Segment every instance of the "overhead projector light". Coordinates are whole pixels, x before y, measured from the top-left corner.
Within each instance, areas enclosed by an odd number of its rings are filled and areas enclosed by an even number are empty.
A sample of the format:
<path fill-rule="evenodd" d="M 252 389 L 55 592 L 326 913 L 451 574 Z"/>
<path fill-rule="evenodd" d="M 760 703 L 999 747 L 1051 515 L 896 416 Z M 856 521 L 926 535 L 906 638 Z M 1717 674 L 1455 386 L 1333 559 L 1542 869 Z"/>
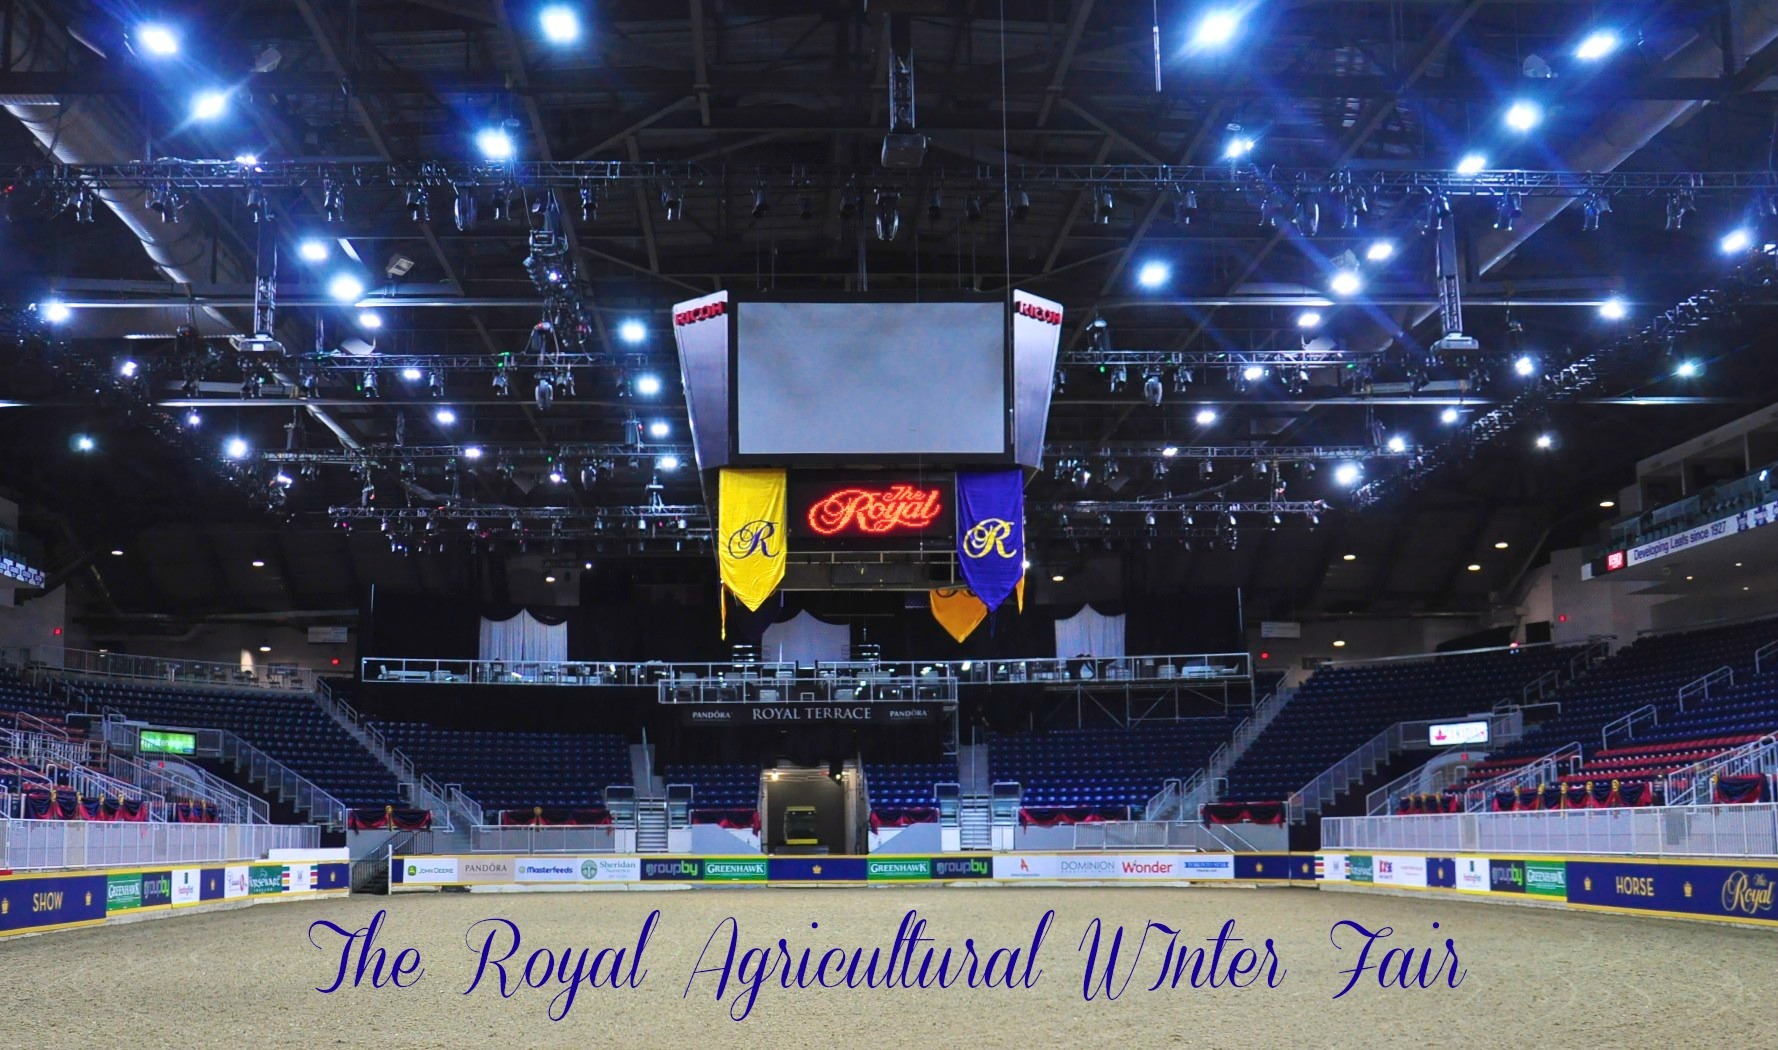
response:
<path fill-rule="evenodd" d="M 237 352 L 257 354 L 285 354 L 286 350 L 282 343 L 269 335 L 231 335 L 228 340 Z"/>
<path fill-rule="evenodd" d="M 1473 352 L 1480 350 L 1480 343 L 1475 337 L 1459 332 L 1452 332 L 1445 335 L 1432 344 L 1433 351 L 1443 353 Z"/>

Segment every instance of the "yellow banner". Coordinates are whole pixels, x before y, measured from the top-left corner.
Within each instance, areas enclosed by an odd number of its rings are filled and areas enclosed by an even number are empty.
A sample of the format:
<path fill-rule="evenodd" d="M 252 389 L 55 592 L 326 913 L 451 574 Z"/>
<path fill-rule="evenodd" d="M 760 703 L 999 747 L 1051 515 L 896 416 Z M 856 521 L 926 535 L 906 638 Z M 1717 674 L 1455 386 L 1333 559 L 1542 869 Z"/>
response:
<path fill-rule="evenodd" d="M 952 589 L 935 589 L 930 592 L 930 607 L 935 618 L 958 643 L 962 643 L 988 615 L 987 606 L 968 588 Z"/>
<path fill-rule="evenodd" d="M 786 568 L 787 513 L 786 508 L 787 474 L 781 469 L 721 470 L 719 486 L 719 525 L 716 543 L 721 580 L 749 610 L 757 610 L 783 580 Z"/>

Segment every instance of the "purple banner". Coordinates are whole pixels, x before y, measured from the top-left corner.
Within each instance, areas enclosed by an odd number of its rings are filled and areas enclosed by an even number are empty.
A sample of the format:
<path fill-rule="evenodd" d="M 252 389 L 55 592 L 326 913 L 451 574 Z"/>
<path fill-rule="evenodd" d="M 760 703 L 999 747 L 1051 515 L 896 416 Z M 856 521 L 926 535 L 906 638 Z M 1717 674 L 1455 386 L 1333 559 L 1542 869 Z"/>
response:
<path fill-rule="evenodd" d="M 1023 471 L 1019 468 L 985 473 L 960 472 L 956 477 L 958 551 L 963 579 L 990 612 L 998 608 L 1015 589 L 1022 576 L 1024 556 Z"/>

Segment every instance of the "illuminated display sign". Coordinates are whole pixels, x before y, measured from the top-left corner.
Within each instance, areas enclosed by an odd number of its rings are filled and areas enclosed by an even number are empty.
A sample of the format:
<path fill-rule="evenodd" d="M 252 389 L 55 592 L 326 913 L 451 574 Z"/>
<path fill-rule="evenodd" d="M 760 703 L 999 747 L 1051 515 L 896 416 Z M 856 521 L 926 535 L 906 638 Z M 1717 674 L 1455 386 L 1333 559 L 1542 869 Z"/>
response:
<path fill-rule="evenodd" d="M 1607 571 L 1616 571 L 1626 567 L 1626 551 L 1616 551 L 1608 554 L 1606 558 L 1606 567 Z"/>
<path fill-rule="evenodd" d="M 141 730 L 138 740 L 138 748 L 143 752 L 188 755 L 194 754 L 196 749 L 196 734 L 156 730 Z"/>
<path fill-rule="evenodd" d="M 882 477 L 860 476 L 835 477 L 827 476 L 791 477 L 789 517 L 791 530 L 807 539 L 843 542 L 849 545 L 923 543 L 949 539 L 955 526 L 954 483 L 950 474 L 890 474 Z"/>
<path fill-rule="evenodd" d="M 1446 724 L 1434 724 L 1429 727 L 1429 743 L 1434 746 L 1443 746 L 1477 744 L 1484 744 L 1489 742 L 1489 723 L 1486 720 Z"/>

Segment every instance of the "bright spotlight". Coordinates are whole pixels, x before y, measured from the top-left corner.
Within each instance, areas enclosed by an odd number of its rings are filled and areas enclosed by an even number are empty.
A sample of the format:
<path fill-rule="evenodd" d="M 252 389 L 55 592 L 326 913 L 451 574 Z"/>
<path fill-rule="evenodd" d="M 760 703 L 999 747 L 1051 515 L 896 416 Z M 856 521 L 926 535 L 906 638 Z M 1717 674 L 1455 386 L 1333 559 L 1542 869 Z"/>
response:
<path fill-rule="evenodd" d="M 1405 452 L 1407 448 L 1407 443 L 1404 437 L 1398 435 L 1389 437 L 1386 443 L 1386 447 L 1390 452 L 1399 454 Z"/>
<path fill-rule="evenodd" d="M 378 312 L 370 310 L 360 310 L 357 315 L 357 321 L 361 327 L 372 330 L 381 329 L 383 322 L 381 316 Z"/>
<path fill-rule="evenodd" d="M 134 378 L 139 373 L 140 367 L 138 363 L 133 360 L 127 359 L 121 362 L 118 369 L 120 375 L 126 378 Z"/>
<path fill-rule="evenodd" d="M 1166 458 L 1172 458 L 1177 456 L 1179 450 L 1177 446 L 1171 445 L 1167 445 L 1162 448 L 1160 454 Z"/>
<path fill-rule="evenodd" d="M 353 274 L 340 274 L 331 279 L 327 287 L 329 296 L 338 302 L 354 302 L 363 296 L 365 289 L 363 282 Z"/>
<path fill-rule="evenodd" d="M 64 301 L 51 299 L 43 303 L 38 312 L 45 322 L 53 324 L 61 324 L 69 320 L 71 316 L 71 309 Z"/>
<path fill-rule="evenodd" d="M 407 367 L 402 370 L 401 375 L 404 380 L 411 382 L 416 382 L 423 378 L 423 374 L 422 370 L 416 367 Z"/>
<path fill-rule="evenodd" d="M 653 375 L 641 375 L 635 382 L 636 393 L 646 396 L 652 396 L 658 394 L 662 388 L 661 380 Z"/>
<path fill-rule="evenodd" d="M 457 420 L 456 412 L 449 408 L 440 408 L 435 413 L 435 419 L 439 424 L 448 426 L 454 424 Z"/>
<path fill-rule="evenodd" d="M 1394 243 L 1388 240 L 1373 241 L 1366 249 L 1366 259 L 1373 262 L 1382 262 L 1392 258 L 1396 250 Z"/>
<path fill-rule="evenodd" d="M 643 342 L 647 335 L 647 329 L 642 321 L 634 319 L 627 319 L 620 324 L 618 332 L 620 339 L 626 343 L 634 345 Z"/>
<path fill-rule="evenodd" d="M 184 422 L 187 427 L 191 428 L 195 428 L 201 425 L 202 421 L 202 416 L 196 409 L 192 409 L 186 414 Z"/>
<path fill-rule="evenodd" d="M 1218 418 L 1217 414 L 1213 409 L 1207 408 L 1202 408 L 1195 414 L 1195 422 L 1200 426 L 1208 426 L 1214 424 Z"/>
<path fill-rule="evenodd" d="M 1584 61 L 1596 61 L 1605 57 L 1615 51 L 1620 46 L 1620 38 L 1614 30 L 1602 29 L 1593 32 L 1583 39 L 1576 49 L 1575 57 Z"/>
<path fill-rule="evenodd" d="M 154 57 L 169 57 L 178 53 L 180 46 L 178 35 L 167 25 L 156 23 L 149 23 L 138 27 L 135 34 L 135 39 L 145 53 Z"/>
<path fill-rule="evenodd" d="M 1697 360 L 1687 359 L 1680 362 L 1675 368 L 1675 375 L 1681 378 L 1693 378 L 1701 374 L 1703 370 L 1702 366 Z"/>
<path fill-rule="evenodd" d="M 471 445 L 463 448 L 462 452 L 463 458 L 470 460 L 477 460 L 483 455 L 482 449 L 478 446 Z"/>
<path fill-rule="evenodd" d="M 1355 295 L 1362 290 L 1363 282 L 1359 274 L 1353 270 L 1340 270 L 1330 279 L 1329 288 L 1334 294 L 1344 297 Z"/>
<path fill-rule="evenodd" d="M 76 450 L 82 452 L 92 452 L 96 447 L 96 442 L 91 436 L 84 434 L 80 434 L 75 437 L 73 444 Z"/>
<path fill-rule="evenodd" d="M 226 442 L 224 448 L 225 454 L 232 459 L 243 459 L 248 455 L 249 445 L 243 438 L 233 437 Z"/>
<path fill-rule="evenodd" d="M 561 5 L 552 5 L 543 9 L 540 15 L 540 24 L 545 37 L 550 43 L 561 44 L 573 43 L 579 37 L 581 30 L 580 22 L 577 14 L 572 8 Z"/>
<path fill-rule="evenodd" d="M 1456 166 L 1456 172 L 1461 175 L 1473 175 L 1482 172 L 1488 166 L 1488 160 L 1486 156 L 1476 151 L 1465 155 L 1459 160 Z"/>
<path fill-rule="evenodd" d="M 1600 314 L 1604 319 L 1614 321 L 1623 319 L 1627 314 L 1627 305 L 1622 298 L 1614 296 L 1601 303 L 1599 310 Z"/>
<path fill-rule="evenodd" d="M 1255 142 L 1251 137 L 1243 136 L 1237 136 L 1230 139 L 1225 147 L 1224 158 L 1231 160 L 1238 160 L 1249 155 L 1255 147 Z"/>
<path fill-rule="evenodd" d="M 235 164 L 245 167 L 252 167 L 259 165 L 259 159 L 256 154 L 250 153 L 242 153 L 237 155 L 232 159 Z"/>
<path fill-rule="evenodd" d="M 1334 474 L 1335 481 L 1341 486 L 1348 487 L 1355 485 L 1361 476 L 1360 468 L 1356 464 L 1350 463 L 1342 463 L 1335 469 Z"/>
<path fill-rule="evenodd" d="M 206 90 L 194 96 L 191 108 L 191 119 L 198 121 L 208 121 L 218 119 L 228 110 L 228 93 L 216 90 Z"/>
<path fill-rule="evenodd" d="M 1459 422 L 1460 418 L 1460 413 L 1455 407 L 1447 407 L 1441 414 L 1440 418 L 1442 423 L 1446 425 L 1453 425 Z"/>
<path fill-rule="evenodd" d="M 1536 363 L 1529 355 L 1518 357 L 1514 362 L 1514 370 L 1517 375 L 1523 377 L 1530 377 L 1536 374 L 1537 369 Z"/>
<path fill-rule="evenodd" d="M 1751 246 L 1753 238 L 1751 231 L 1745 228 L 1737 228 L 1722 237 L 1719 243 L 1720 250 L 1726 254 L 1733 254 L 1745 251 Z"/>
<path fill-rule="evenodd" d="M 313 238 L 303 239 L 299 244 L 298 253 L 300 258 L 308 262 L 323 262 L 330 256 L 330 248 L 326 241 Z"/>
<path fill-rule="evenodd" d="M 1137 276 L 1138 283 L 1145 288 L 1157 288 L 1165 284 L 1170 276 L 1170 268 L 1164 262 L 1152 261 L 1143 265 L 1140 269 Z"/>
<path fill-rule="evenodd" d="M 1201 19 L 1195 28 L 1192 39 L 1194 46 L 1202 48 L 1216 48 L 1225 45 L 1234 38 L 1239 28 L 1241 20 L 1240 14 L 1237 10 L 1224 9 L 1210 12 Z"/>
<path fill-rule="evenodd" d="M 1258 381 L 1264 377 L 1265 371 L 1263 367 L 1258 365 L 1247 365 L 1242 372 L 1242 378 L 1249 382 L 1254 382 Z"/>
<path fill-rule="evenodd" d="M 1320 326 L 1323 319 L 1319 312 L 1312 310 L 1308 310 L 1299 314 L 1296 322 L 1299 328 L 1310 329 Z"/>
<path fill-rule="evenodd" d="M 514 144 L 507 132 L 499 128 L 487 128 L 478 132 L 475 139 L 477 147 L 487 160 L 502 161 L 511 159 L 514 154 Z"/>
<path fill-rule="evenodd" d="M 1516 101 L 1507 110 L 1504 118 L 1508 126 L 1519 132 L 1526 132 L 1536 127 L 1542 120 L 1542 108 L 1535 103 L 1526 101 Z"/>
<path fill-rule="evenodd" d="M 669 436 L 670 432 L 670 427 L 669 423 L 663 420 L 658 420 L 650 423 L 648 429 L 650 436 L 656 439 L 663 439 Z"/>
<path fill-rule="evenodd" d="M 672 471 L 677 470 L 680 464 L 680 460 L 676 455 L 668 454 L 660 457 L 657 462 L 658 469 L 665 471 Z"/>
<path fill-rule="evenodd" d="M 1549 449 L 1553 447 L 1554 443 L 1554 439 L 1552 435 L 1548 433 L 1542 433 L 1537 436 L 1535 443 L 1536 447 L 1540 449 Z"/>

